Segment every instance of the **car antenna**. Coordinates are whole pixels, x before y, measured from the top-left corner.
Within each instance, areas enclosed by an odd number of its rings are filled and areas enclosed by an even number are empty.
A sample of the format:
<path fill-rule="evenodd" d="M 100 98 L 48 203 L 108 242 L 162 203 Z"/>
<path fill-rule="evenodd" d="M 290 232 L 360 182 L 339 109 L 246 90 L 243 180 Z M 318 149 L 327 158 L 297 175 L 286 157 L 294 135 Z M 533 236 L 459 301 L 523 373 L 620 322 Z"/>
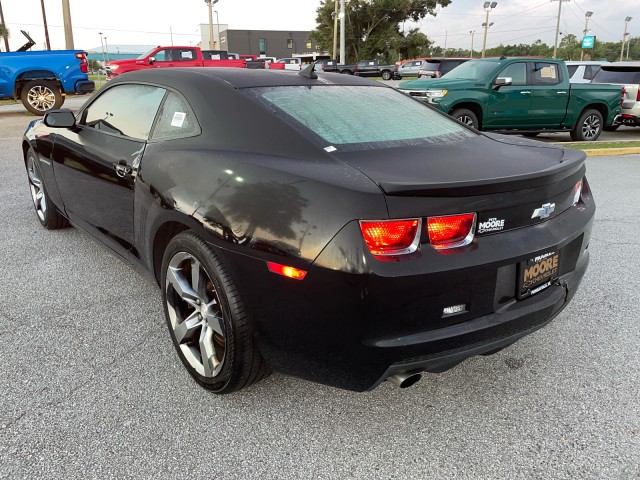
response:
<path fill-rule="evenodd" d="M 317 79 L 318 77 L 314 70 L 315 66 L 315 63 L 312 63 L 298 73 L 299 75 L 312 79 Z"/>

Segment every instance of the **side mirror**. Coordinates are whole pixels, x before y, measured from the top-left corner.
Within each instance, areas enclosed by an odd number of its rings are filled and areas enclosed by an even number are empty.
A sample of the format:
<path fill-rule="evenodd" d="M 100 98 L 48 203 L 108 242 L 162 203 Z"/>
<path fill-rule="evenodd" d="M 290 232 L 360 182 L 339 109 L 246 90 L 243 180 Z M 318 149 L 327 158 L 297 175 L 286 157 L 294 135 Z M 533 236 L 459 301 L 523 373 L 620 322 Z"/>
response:
<path fill-rule="evenodd" d="M 153 65 L 156 61 L 156 58 L 153 56 L 152 56 L 148 58 L 148 63 L 149 65 Z"/>
<path fill-rule="evenodd" d="M 495 80 L 494 85 L 497 89 L 498 88 L 502 86 L 508 86 L 512 85 L 513 81 L 512 77 L 499 77 Z"/>
<path fill-rule="evenodd" d="M 73 113 L 70 109 L 61 109 L 47 112 L 44 117 L 43 121 L 46 126 L 54 128 L 71 128 L 76 125 L 76 121 L 75 117 Z"/>

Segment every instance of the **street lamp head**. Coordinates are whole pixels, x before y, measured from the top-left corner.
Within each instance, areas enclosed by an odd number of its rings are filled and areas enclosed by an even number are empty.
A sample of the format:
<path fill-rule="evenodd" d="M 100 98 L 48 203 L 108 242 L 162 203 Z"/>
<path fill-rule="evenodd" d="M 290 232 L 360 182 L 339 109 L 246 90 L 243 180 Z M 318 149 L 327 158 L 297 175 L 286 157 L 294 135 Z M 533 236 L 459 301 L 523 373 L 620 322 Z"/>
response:
<path fill-rule="evenodd" d="M 585 17 L 588 18 L 590 18 L 593 14 L 593 12 L 592 11 L 588 11 L 585 13 Z"/>
<path fill-rule="evenodd" d="M 485 2 L 484 3 L 484 9 L 486 9 L 490 8 L 490 3 L 492 2 L 487 2 L 489 1 Z"/>
<path fill-rule="evenodd" d="M 625 22 L 627 22 L 627 23 L 632 20 L 633 17 L 628 16 L 625 18 Z"/>
<path fill-rule="evenodd" d="M 494 25 L 494 22 L 490 22 L 488 25 L 488 27 L 490 27 Z M 482 24 L 483 27 L 486 27 L 487 25 L 486 21 L 485 23 L 484 21 Z"/>
<path fill-rule="evenodd" d="M 491 9 L 492 9 L 496 8 L 497 4 L 497 2 L 493 1 L 495 2 L 491 2 L 491 6 L 490 4 Z"/>

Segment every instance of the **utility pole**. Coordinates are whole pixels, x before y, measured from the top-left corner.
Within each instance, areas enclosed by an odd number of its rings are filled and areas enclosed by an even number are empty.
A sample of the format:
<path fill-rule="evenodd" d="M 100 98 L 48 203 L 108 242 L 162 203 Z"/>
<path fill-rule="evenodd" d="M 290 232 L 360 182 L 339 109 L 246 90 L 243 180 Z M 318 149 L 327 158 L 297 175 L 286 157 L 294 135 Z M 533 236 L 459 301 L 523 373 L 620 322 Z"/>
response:
<path fill-rule="evenodd" d="M 332 58 L 336 60 L 337 52 L 337 40 L 338 18 L 338 0 L 334 0 L 334 7 L 333 18 L 334 22 L 333 33 L 333 54 Z"/>
<path fill-rule="evenodd" d="M 583 40 L 589 31 L 588 26 L 589 18 L 593 15 L 593 11 L 587 11 L 585 14 L 585 27 L 583 31 Z M 581 55 L 580 60 L 582 61 L 584 57 L 584 49 L 581 49 Z"/>
<path fill-rule="evenodd" d="M 108 47 L 107 38 L 105 35 L 104 40 L 105 44 L 106 58 L 107 62 L 109 62 L 109 51 Z"/>
<path fill-rule="evenodd" d="M 340 15 L 339 13 L 340 19 L 340 64 L 344 64 L 346 60 L 345 49 L 345 30 L 346 32 L 345 23 L 345 0 L 340 0 Z"/>
<path fill-rule="evenodd" d="M 101 46 L 102 52 L 103 63 L 106 63 L 105 51 L 104 47 L 103 36 L 103 32 L 99 32 L 101 42 Z"/>
<path fill-rule="evenodd" d="M 624 55 L 624 51 L 626 38 L 628 35 L 628 24 L 632 19 L 632 17 L 628 16 L 625 19 L 625 27 L 623 36 L 622 41 L 622 45 L 620 57 L 620 61 L 623 61 Z"/>
<path fill-rule="evenodd" d="M 72 26 L 70 10 L 69 0 L 62 0 L 63 18 L 64 29 L 65 35 L 65 43 L 66 49 L 70 50 L 74 50 L 74 44 Z"/>
<path fill-rule="evenodd" d="M 471 36 L 471 49 L 470 58 L 473 59 L 474 45 L 474 36 L 476 31 L 474 30 L 473 30 L 469 32 Z"/>
<path fill-rule="evenodd" d="M 486 44 L 488 29 L 490 25 L 488 20 L 489 18 L 489 13 L 497 6 L 497 2 L 490 2 L 486 1 L 488 2 L 484 2 L 484 9 L 486 13 L 485 23 L 483 23 L 484 29 L 483 44 L 482 51 L 482 58 L 486 57 L 485 56 Z"/>
<path fill-rule="evenodd" d="M 217 0 L 204 0 L 208 7 L 209 19 L 209 47 L 211 50 L 215 49 L 215 45 L 213 25 L 213 5 L 219 1 Z"/>
<path fill-rule="evenodd" d="M 561 8 L 563 2 L 565 1 L 567 2 L 571 0 L 550 0 L 553 1 L 558 1 L 559 3 L 558 13 L 557 18 L 556 33 L 555 38 L 554 49 L 553 58 L 556 59 L 557 57 L 557 53 L 558 41 L 560 30 Z"/>
<path fill-rule="evenodd" d="M 48 28 L 45 9 L 44 0 L 41 0 L 41 4 L 42 12 L 44 27 L 46 46 L 46 50 L 51 50 L 49 37 Z"/>
<path fill-rule="evenodd" d="M 0 24 L 2 24 L 5 28 L 6 30 L 6 26 L 2 9 L 1 1 L 0 3 Z M 8 38 L 5 31 L 5 33 L 3 36 L 5 47 L 6 52 L 10 52 L 9 47 Z"/>

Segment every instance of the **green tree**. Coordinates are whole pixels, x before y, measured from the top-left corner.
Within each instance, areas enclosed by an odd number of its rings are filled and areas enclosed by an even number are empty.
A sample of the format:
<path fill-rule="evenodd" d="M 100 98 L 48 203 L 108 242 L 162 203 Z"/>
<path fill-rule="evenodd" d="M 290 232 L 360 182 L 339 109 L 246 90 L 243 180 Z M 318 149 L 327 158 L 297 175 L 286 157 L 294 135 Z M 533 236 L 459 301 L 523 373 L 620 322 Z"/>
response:
<path fill-rule="evenodd" d="M 444 7 L 450 4 L 452 0 L 350 0 L 345 8 L 346 52 L 346 62 L 352 62 L 367 58 L 384 58 L 389 61 L 403 55 L 402 51 L 427 51 L 429 43 L 425 35 L 411 29 L 406 35 L 400 32 L 399 25 L 406 20 L 418 21 L 428 15 L 435 15 L 435 10 L 438 5 Z M 333 45 L 333 26 L 334 0 L 321 0 L 316 19 L 317 27 L 311 32 L 311 36 L 322 49 L 330 51 Z"/>

